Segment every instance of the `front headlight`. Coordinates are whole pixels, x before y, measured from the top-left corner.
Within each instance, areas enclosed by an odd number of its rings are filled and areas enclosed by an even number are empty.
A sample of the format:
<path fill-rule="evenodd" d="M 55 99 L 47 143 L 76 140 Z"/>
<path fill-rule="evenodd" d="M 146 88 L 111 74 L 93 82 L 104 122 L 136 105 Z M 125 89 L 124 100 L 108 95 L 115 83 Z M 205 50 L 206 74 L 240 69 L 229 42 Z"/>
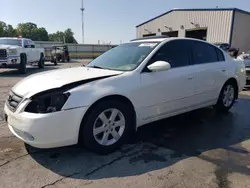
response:
<path fill-rule="evenodd" d="M 8 49 L 7 51 L 8 55 L 16 55 L 17 53 L 17 49 Z"/>
<path fill-rule="evenodd" d="M 27 106 L 25 109 L 26 112 L 35 113 L 39 113 L 43 114 L 46 113 L 50 113 L 60 111 L 70 95 L 69 93 L 62 93 L 64 94 L 58 93 L 60 94 L 56 93 L 58 94 L 54 94 L 42 96 L 36 97 L 33 99 L 31 101 Z"/>

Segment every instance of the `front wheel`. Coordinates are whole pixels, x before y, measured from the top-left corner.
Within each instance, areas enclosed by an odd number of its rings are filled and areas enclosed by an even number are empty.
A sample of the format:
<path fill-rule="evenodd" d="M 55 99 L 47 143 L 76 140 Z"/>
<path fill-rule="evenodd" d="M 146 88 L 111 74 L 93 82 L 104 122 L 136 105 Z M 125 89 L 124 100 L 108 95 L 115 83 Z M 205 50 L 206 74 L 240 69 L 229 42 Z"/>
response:
<path fill-rule="evenodd" d="M 40 68 L 44 68 L 44 61 L 45 63 L 44 55 L 42 53 L 40 56 L 40 59 L 38 63 L 38 67 Z"/>
<path fill-rule="evenodd" d="M 236 99 L 237 93 L 237 89 L 234 83 L 232 82 L 227 82 L 223 87 L 220 93 L 220 94 L 219 98 L 215 107 L 219 110 L 225 112 L 227 112 L 233 105 Z"/>
<path fill-rule="evenodd" d="M 26 66 L 27 62 L 27 60 L 26 55 L 23 55 L 23 53 L 20 57 L 20 58 L 19 73 L 24 74 L 27 72 Z"/>
<path fill-rule="evenodd" d="M 80 140 L 88 149 L 93 151 L 97 153 L 104 154 L 109 153 L 113 151 L 122 145 L 127 139 L 132 131 L 132 124 L 133 126 L 132 116 L 129 109 L 126 104 L 124 104 L 118 101 L 114 101 L 110 100 L 110 101 L 101 102 L 96 105 L 87 116 L 83 122 L 82 121 L 81 130 L 79 136 Z"/>

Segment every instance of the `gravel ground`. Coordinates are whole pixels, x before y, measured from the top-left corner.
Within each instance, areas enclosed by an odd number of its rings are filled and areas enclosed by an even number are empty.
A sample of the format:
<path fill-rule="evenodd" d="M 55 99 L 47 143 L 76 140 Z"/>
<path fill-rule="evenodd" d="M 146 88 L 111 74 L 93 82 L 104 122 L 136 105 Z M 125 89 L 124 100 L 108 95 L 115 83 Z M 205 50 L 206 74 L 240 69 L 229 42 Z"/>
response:
<path fill-rule="evenodd" d="M 199 110 L 146 125 L 139 129 L 134 138 L 131 138 L 131 142 L 112 154 L 104 156 L 97 155 L 75 146 L 55 149 L 40 149 L 32 148 L 13 136 L 8 129 L 6 123 L 0 119 L 0 187 L 6 188 L 11 187 L 23 187 L 27 188 L 32 187 L 88 187 L 93 188 L 102 187 L 116 187 L 125 188 L 129 187 L 133 188 L 140 187 L 146 188 L 157 187 L 164 187 L 231 188 L 250 187 L 250 119 L 249 115 L 250 103 L 250 89 L 245 89 L 241 94 L 239 99 L 230 112 L 226 114 L 217 114 L 212 108 L 208 108 Z M 10 70 L 0 69 L 0 113 L 1 115 L 5 99 L 11 87 L 24 77 L 18 74 L 16 70 Z M 56 67 L 48 63 L 44 71 L 68 67 L 81 66 L 79 62 L 61 64 Z M 29 68 L 28 75 L 41 71 L 36 68 Z"/>

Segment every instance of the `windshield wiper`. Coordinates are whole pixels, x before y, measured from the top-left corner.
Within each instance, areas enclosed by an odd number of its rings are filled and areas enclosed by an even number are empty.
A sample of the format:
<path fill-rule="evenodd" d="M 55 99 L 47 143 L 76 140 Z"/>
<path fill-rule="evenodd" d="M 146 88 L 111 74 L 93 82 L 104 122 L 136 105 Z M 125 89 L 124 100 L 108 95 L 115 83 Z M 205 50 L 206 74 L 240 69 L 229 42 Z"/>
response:
<path fill-rule="evenodd" d="M 99 66 L 93 65 L 95 66 L 90 66 L 88 67 L 101 69 L 106 69 L 106 68 Z"/>

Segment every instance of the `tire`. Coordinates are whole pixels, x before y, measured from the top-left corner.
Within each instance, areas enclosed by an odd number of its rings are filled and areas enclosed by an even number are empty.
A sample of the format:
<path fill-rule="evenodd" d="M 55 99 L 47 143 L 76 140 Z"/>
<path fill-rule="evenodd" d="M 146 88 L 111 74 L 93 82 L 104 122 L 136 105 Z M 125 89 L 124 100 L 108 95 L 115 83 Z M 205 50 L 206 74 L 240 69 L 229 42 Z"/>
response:
<path fill-rule="evenodd" d="M 65 58 L 64 55 L 61 59 L 62 62 L 65 62 Z"/>
<path fill-rule="evenodd" d="M 80 131 L 79 136 L 79 143 L 83 144 L 86 148 L 96 153 L 102 154 L 106 154 L 112 152 L 118 148 L 127 141 L 131 132 L 132 134 L 133 121 L 131 111 L 129 107 L 125 104 L 121 102 L 113 100 L 107 100 L 109 101 L 104 101 L 97 104 L 92 109 L 87 115 L 83 122 L 82 122 Z M 117 112 L 117 116 L 113 120 L 119 125 L 125 125 L 115 128 L 112 120 L 109 116 L 113 112 Z M 105 124 L 100 118 L 100 113 L 101 114 L 105 115 L 106 119 L 104 118 L 102 119 L 107 120 Z M 100 131 L 94 134 L 94 128 L 99 128 Z M 118 123 L 118 121 L 121 122 L 123 123 Z M 116 132 L 118 134 L 113 134 Z M 103 138 L 107 138 L 107 140 Z M 99 130 L 95 129 L 97 131 Z M 108 124 L 109 121 L 109 126 Z"/>
<path fill-rule="evenodd" d="M 61 58 L 60 56 L 57 56 L 56 59 L 57 62 L 60 62 Z"/>
<path fill-rule="evenodd" d="M 44 55 L 42 53 L 40 56 L 40 59 L 38 63 L 38 67 L 40 68 L 44 68 L 44 63 L 45 59 L 44 61 Z"/>
<path fill-rule="evenodd" d="M 216 109 L 222 112 L 226 112 L 230 110 L 234 103 L 237 97 L 237 87 L 234 82 L 230 81 L 229 81 L 225 83 L 221 91 L 216 105 L 215 106 Z"/>
<path fill-rule="evenodd" d="M 53 62 L 55 66 L 58 65 L 56 58 Z"/>
<path fill-rule="evenodd" d="M 20 74 L 26 74 L 27 70 L 26 66 L 27 62 L 27 60 L 26 55 L 22 54 L 20 57 L 20 61 L 19 70 L 18 70 Z"/>

